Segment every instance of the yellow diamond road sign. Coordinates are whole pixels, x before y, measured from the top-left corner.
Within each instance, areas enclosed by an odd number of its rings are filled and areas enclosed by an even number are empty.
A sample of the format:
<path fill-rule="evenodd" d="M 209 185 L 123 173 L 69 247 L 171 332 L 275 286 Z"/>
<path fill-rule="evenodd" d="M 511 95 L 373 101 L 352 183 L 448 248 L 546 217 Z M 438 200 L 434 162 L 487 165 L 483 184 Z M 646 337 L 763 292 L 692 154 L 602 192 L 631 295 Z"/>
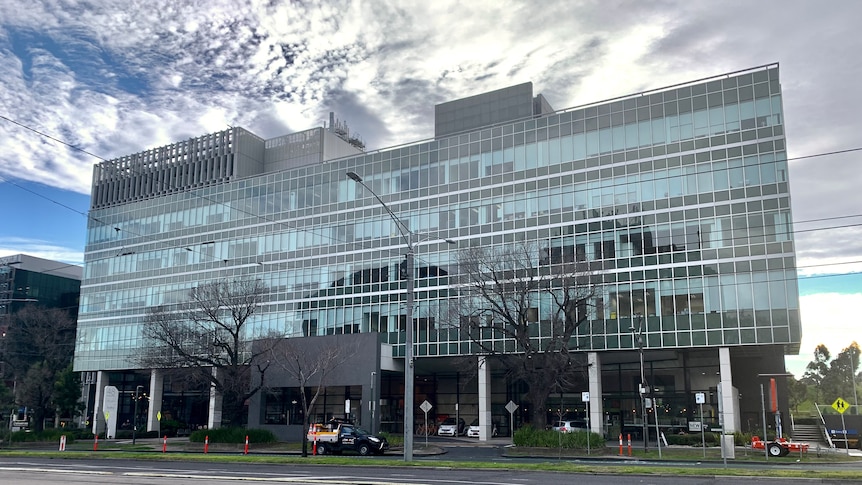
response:
<path fill-rule="evenodd" d="M 832 405 L 832 409 L 833 408 L 837 411 L 842 414 L 849 408 L 849 403 L 846 402 L 846 401 L 839 397 L 835 401 Z"/>

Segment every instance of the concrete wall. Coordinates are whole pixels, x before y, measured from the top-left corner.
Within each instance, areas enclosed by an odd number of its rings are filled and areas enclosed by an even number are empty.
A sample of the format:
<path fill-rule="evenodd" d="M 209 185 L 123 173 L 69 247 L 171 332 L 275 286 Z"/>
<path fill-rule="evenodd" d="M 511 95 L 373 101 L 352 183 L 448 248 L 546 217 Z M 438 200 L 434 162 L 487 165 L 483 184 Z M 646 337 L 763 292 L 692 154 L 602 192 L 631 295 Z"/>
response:
<path fill-rule="evenodd" d="M 346 360 L 327 376 L 324 385 L 328 387 L 345 386 L 362 386 L 361 400 L 357 403 L 351 402 L 351 408 L 358 412 L 360 423 L 367 423 L 371 421 L 369 405 L 371 398 L 371 373 L 375 371 L 379 390 L 381 345 L 377 333 L 367 333 L 293 338 L 284 340 L 279 349 L 286 351 L 290 347 L 296 345 L 311 358 L 324 349 L 335 346 L 340 349 Z M 271 425 L 261 424 L 265 393 L 259 392 L 251 399 L 249 405 L 249 428 L 269 429 L 282 441 L 300 441 L 303 430 L 300 425 Z M 274 358 L 265 376 L 265 385 L 271 388 L 298 387 L 299 383 Z M 320 382 L 316 379 L 309 382 L 309 386 L 315 386 Z M 374 418 L 379 422 L 379 415 Z M 260 380 L 257 374 L 255 381 Z"/>

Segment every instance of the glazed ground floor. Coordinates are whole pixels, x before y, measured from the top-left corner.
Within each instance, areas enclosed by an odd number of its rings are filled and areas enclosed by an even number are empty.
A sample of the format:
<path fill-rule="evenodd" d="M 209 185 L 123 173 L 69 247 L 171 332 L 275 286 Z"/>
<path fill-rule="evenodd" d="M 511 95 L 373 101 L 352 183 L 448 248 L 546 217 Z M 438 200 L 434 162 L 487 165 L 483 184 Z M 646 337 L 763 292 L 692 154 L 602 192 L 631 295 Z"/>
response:
<path fill-rule="evenodd" d="M 622 433 L 639 439 L 645 432 L 655 440 L 656 418 L 662 434 L 699 432 L 700 428 L 751 432 L 763 429 L 764 406 L 768 414 L 767 427 L 772 429 L 777 422 L 771 410 L 770 379 L 775 379 L 778 414 L 789 422 L 783 348 L 778 346 L 670 349 L 635 351 L 585 352 L 582 380 L 553 390 L 548 397 L 541 422 L 532 422 L 536 415 L 526 397 L 527 383 L 507 378 L 507 371 L 493 356 L 425 357 L 415 359 L 414 431 L 418 436 L 435 433 L 437 425 L 449 416 L 468 425 L 475 421 L 480 425 L 480 440 L 493 434 L 510 435 L 511 430 L 527 424 L 542 428 L 560 420 L 575 420 L 610 438 Z M 111 435 L 137 422 L 140 429 L 163 431 L 166 427 L 183 431 L 221 425 L 220 398 L 206 383 L 194 383 L 183 378 L 182 372 L 155 370 L 104 371 L 92 373 L 85 378 L 86 415 L 96 433 Z M 351 335 L 347 357 L 328 374 L 309 419 L 320 423 L 334 417 L 348 418 L 372 432 L 403 433 L 405 417 L 403 359 L 392 357 L 391 347 L 379 343 L 374 334 Z M 265 388 L 246 402 L 249 427 L 269 429 L 283 440 L 299 440 L 302 434 L 303 410 L 299 384 L 290 371 L 271 365 L 265 376 Z M 345 345 L 346 339 L 327 336 L 305 338 L 310 349 Z M 115 393 L 106 387 L 116 387 L 117 409 L 105 419 L 105 395 Z M 318 382 L 310 381 L 305 390 L 308 396 L 316 390 Z M 512 414 L 506 409 L 510 402 L 518 406 Z"/>

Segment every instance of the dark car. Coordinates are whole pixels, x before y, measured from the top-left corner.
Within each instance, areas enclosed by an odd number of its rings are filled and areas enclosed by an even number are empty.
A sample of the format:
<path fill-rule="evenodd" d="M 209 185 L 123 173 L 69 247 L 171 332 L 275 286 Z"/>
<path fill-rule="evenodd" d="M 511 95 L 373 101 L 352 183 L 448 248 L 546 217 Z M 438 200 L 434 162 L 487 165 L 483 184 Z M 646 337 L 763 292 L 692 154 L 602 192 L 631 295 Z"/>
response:
<path fill-rule="evenodd" d="M 316 450 L 318 454 L 340 454 L 345 451 L 355 452 L 361 455 L 378 454 L 383 454 L 389 447 L 388 441 L 384 437 L 376 436 L 360 428 L 350 425 L 339 425 L 335 432 L 334 436 L 326 436 L 325 438 L 317 440 Z"/>

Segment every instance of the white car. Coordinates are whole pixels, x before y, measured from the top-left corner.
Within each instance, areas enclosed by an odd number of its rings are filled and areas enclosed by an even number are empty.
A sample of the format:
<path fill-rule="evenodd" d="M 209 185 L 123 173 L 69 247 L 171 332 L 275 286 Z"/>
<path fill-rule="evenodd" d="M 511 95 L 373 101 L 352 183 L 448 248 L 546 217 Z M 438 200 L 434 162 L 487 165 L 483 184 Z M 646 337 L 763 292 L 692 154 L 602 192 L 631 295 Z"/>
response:
<path fill-rule="evenodd" d="M 478 419 L 474 419 L 471 423 L 467 430 L 466 436 L 472 438 L 478 438 L 480 431 L 480 427 Z M 492 437 L 496 437 L 498 434 L 498 430 L 496 424 L 493 424 L 492 431 Z"/>
<path fill-rule="evenodd" d="M 460 419 L 456 422 L 455 418 L 446 418 L 443 422 L 438 429 L 438 436 L 447 436 L 454 437 L 463 435 L 465 427 L 465 423 L 463 419 Z"/>
<path fill-rule="evenodd" d="M 552 430 L 566 433 L 585 432 L 589 431 L 587 427 L 586 422 L 581 420 L 566 420 L 556 422 Z"/>

